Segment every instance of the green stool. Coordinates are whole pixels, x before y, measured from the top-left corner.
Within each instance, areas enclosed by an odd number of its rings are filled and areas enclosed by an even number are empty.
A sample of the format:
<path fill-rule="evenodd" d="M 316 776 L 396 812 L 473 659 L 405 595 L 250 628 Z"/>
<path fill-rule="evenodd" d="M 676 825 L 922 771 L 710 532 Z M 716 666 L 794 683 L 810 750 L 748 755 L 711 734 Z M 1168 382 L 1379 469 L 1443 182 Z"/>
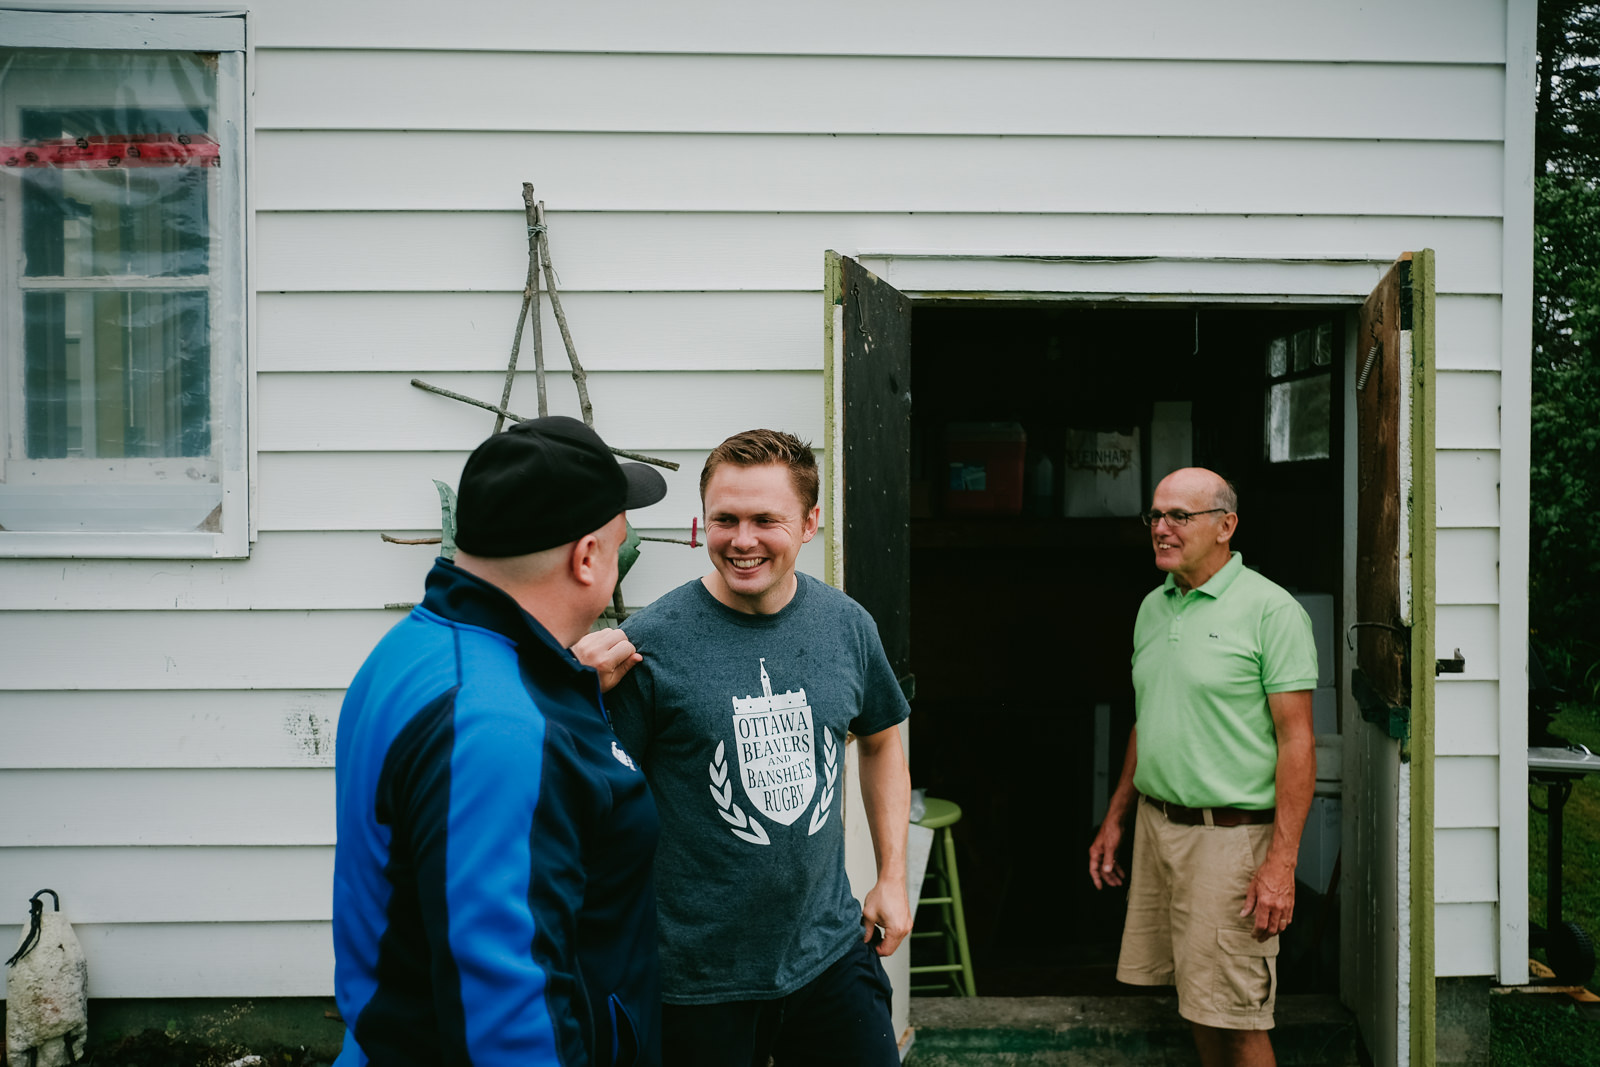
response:
<path fill-rule="evenodd" d="M 911 938 L 941 938 L 944 943 L 946 963 L 910 967 L 911 975 L 938 974 L 944 980 L 928 985 L 911 985 L 912 992 L 943 990 L 953 984 L 957 995 L 977 996 L 967 936 L 954 844 L 950 828 L 963 816 L 960 807 L 952 801 L 930 797 L 926 801 L 925 815 L 916 825 L 937 831 L 924 880 L 924 890 L 932 889 L 935 895 L 922 894 L 918 904 L 918 914 L 923 913 L 926 905 L 937 905 L 940 911 L 938 929 L 912 932 Z"/>

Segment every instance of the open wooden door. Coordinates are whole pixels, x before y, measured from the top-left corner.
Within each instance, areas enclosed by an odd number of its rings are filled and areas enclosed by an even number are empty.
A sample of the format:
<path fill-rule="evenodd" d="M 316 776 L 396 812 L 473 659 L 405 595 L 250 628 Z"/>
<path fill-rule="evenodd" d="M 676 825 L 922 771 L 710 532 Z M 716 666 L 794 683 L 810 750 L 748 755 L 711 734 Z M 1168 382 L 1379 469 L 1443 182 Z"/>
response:
<path fill-rule="evenodd" d="M 830 251 L 825 256 L 825 489 L 823 531 L 829 582 L 843 589 L 873 615 L 892 668 L 910 694 L 910 568 L 909 493 L 911 304 L 904 295 L 849 258 Z M 847 752 L 845 829 L 847 870 L 858 895 L 872 885 L 876 870 L 870 836 L 862 811 L 856 762 Z M 894 989 L 895 1034 L 905 1036 L 908 1024 L 910 940 L 884 963 Z M 901 727 L 909 752 L 909 728 Z"/>
<path fill-rule="evenodd" d="M 1435 498 L 1434 475 L 1433 252 L 1425 250 L 1399 258 L 1361 308 L 1355 346 L 1356 466 L 1356 616 L 1347 631 L 1356 651 L 1350 689 L 1361 720 L 1345 725 L 1345 820 L 1342 868 L 1342 990 L 1377 1065 L 1427 1064 L 1434 1060 L 1433 893 L 1433 735 Z"/>

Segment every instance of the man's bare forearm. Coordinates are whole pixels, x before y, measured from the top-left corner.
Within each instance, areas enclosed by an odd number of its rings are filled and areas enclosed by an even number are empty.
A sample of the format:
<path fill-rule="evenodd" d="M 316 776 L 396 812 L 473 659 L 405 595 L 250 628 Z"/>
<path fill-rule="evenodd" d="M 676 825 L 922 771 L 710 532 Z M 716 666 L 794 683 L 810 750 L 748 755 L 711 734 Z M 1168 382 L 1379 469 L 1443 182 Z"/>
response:
<path fill-rule="evenodd" d="M 1275 777 L 1276 799 L 1276 815 L 1269 857 L 1293 866 L 1297 861 L 1300 840 L 1315 790 L 1316 774 L 1315 738 L 1312 723 L 1310 690 L 1268 695 L 1277 735 L 1278 757 Z"/>
<path fill-rule="evenodd" d="M 876 734 L 856 739 L 860 755 L 860 774 L 864 811 L 872 840 L 879 881 L 905 882 L 905 857 L 910 805 L 910 779 L 898 726 Z"/>

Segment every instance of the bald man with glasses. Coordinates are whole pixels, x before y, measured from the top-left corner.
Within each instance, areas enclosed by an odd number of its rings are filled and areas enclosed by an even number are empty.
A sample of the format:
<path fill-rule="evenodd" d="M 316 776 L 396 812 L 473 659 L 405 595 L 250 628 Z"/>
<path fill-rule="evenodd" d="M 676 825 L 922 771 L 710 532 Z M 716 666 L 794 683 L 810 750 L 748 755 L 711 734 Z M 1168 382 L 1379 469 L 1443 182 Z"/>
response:
<path fill-rule="evenodd" d="M 1229 544 L 1239 522 L 1236 491 L 1226 480 L 1210 470 L 1186 467 L 1163 478 L 1143 519 L 1150 528 L 1156 564 L 1168 578 L 1144 598 L 1135 621 L 1132 666 L 1137 712 L 1121 775 L 1089 854 L 1089 874 L 1097 888 L 1131 883 L 1117 978 L 1133 985 L 1176 985 L 1181 1016 L 1190 1021 L 1202 1063 L 1207 1067 L 1271 1065 L 1278 936 L 1293 918 L 1297 849 L 1316 783 L 1311 694 L 1318 678 L 1310 617 L 1286 590 L 1247 568 Z M 1136 819 L 1131 879 L 1118 860 L 1118 849 L 1131 819 Z"/>

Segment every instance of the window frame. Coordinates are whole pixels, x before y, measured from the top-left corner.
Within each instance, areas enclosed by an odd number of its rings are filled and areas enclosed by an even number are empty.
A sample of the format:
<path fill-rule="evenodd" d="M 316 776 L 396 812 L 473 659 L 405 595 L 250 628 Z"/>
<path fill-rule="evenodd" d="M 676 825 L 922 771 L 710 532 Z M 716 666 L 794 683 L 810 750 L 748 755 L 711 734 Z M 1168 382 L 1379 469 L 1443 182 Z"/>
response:
<path fill-rule="evenodd" d="M 0 38 L 13 48 L 77 52 L 192 51 L 216 55 L 215 117 L 221 160 L 211 206 L 215 234 L 208 274 L 213 399 L 213 446 L 222 498 L 219 531 L 0 531 L 0 558 L 241 558 L 249 556 L 251 536 L 251 380 L 247 238 L 245 15 L 238 11 L 198 14 L 59 12 L 0 10 Z M 21 278 L 21 197 L 0 197 L 0 299 L 6 302 L 5 328 L 0 343 L 19 360 L 23 351 L 23 293 L 40 287 Z M 21 390 L 7 388 L 0 429 L 9 439 L 20 434 Z M 65 465 L 63 485 L 80 487 L 86 497 L 123 488 L 136 495 L 138 486 L 112 480 L 81 482 Z M 0 373 L 9 387 L 21 372 L 0 357 Z M 126 459 L 113 464 L 158 467 L 170 461 Z M 10 136 L 14 109 L 10 106 L 0 125 Z M 32 463 L 19 455 L 12 463 Z"/>
<path fill-rule="evenodd" d="M 1260 460 L 1267 469 L 1290 467 L 1301 464 L 1330 462 L 1333 458 L 1334 432 L 1337 399 L 1333 371 L 1338 362 L 1339 324 L 1334 316 L 1311 315 L 1287 330 L 1277 327 L 1263 333 L 1261 341 L 1262 429 L 1260 444 Z M 1325 377 L 1329 391 L 1328 454 L 1321 456 L 1306 456 L 1275 459 L 1271 453 L 1271 398 L 1273 388 Z M 1330 352 L 1328 364 L 1312 363 L 1303 369 L 1295 370 L 1293 366 L 1292 344 L 1295 334 L 1309 329 L 1313 333 L 1324 324 L 1328 327 Z M 1273 374 L 1270 367 L 1270 349 L 1273 341 L 1281 337 L 1288 347 L 1286 371 L 1279 375 Z"/>

